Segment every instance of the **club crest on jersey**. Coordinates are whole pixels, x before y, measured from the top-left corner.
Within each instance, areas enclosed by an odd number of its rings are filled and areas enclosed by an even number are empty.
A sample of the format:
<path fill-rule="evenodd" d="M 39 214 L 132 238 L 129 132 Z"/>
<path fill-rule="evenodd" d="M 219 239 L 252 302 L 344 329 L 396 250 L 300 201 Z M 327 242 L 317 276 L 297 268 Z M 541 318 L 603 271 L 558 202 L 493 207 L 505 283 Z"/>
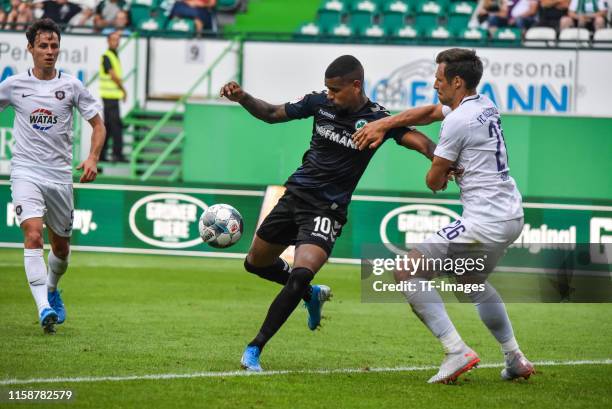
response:
<path fill-rule="evenodd" d="M 359 119 L 355 124 L 354 126 L 356 130 L 358 130 L 364 127 L 367 123 L 368 122 L 364 119 Z"/>
<path fill-rule="evenodd" d="M 55 97 L 59 100 L 61 101 L 62 100 L 65 98 L 65 92 L 61 90 L 59 90 L 55 92 Z"/>
<path fill-rule="evenodd" d="M 45 131 L 52 127 L 58 121 L 58 117 L 48 110 L 43 108 L 39 108 L 30 113 L 30 123 L 33 129 Z"/>

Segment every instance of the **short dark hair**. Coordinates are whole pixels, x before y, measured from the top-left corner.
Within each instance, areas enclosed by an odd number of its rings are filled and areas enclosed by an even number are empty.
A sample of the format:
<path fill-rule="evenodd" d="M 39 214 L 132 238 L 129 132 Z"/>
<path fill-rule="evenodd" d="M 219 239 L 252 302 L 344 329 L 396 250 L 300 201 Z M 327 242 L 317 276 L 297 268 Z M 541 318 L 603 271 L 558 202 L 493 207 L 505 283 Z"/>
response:
<path fill-rule="evenodd" d="M 453 48 L 441 52 L 436 56 L 436 64 L 446 63 L 444 75 L 449 82 L 457 75 L 465 81 L 467 89 L 475 89 L 482 77 L 483 73 L 483 65 L 475 50 L 457 48 Z"/>
<path fill-rule="evenodd" d="M 61 41 L 61 32 L 59 27 L 54 21 L 49 18 L 44 18 L 36 21 L 26 30 L 26 35 L 28 42 L 31 46 L 34 46 L 36 37 L 40 32 L 52 32 L 57 34 L 59 40 Z"/>
<path fill-rule="evenodd" d="M 344 55 L 335 59 L 327 68 L 325 72 L 325 78 L 331 78 L 340 77 L 347 80 L 360 80 L 363 84 L 364 76 L 364 70 L 362 65 L 357 58 L 351 55 Z"/>

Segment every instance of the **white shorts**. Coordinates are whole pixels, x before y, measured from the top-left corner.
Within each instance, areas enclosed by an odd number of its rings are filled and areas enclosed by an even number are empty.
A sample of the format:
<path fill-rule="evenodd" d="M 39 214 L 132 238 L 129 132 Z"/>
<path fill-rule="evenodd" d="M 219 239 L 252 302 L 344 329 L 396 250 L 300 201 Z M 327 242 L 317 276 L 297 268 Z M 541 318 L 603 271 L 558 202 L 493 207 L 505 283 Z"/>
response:
<path fill-rule="evenodd" d="M 43 181 L 38 182 L 22 179 L 15 179 L 11 181 L 12 200 L 19 225 L 29 218 L 41 217 L 49 228 L 56 234 L 63 237 L 70 237 L 72 233 L 74 210 L 73 189 L 72 185 L 55 183 Z"/>
<path fill-rule="evenodd" d="M 449 224 L 425 239 L 423 243 L 417 244 L 416 249 L 426 257 L 436 259 L 459 258 L 475 258 L 486 254 L 486 267 L 484 272 L 490 273 L 504 253 L 507 247 L 515 241 L 521 233 L 525 219 L 521 218 L 496 222 L 481 222 L 467 218 L 461 218 Z"/>

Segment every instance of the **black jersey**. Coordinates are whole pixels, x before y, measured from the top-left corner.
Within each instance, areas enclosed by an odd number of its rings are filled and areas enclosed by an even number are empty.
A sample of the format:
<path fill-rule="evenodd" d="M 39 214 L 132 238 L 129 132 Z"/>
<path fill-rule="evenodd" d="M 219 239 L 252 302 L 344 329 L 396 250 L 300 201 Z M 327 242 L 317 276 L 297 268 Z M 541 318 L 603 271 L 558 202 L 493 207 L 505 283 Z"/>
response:
<path fill-rule="evenodd" d="M 352 139 L 353 133 L 367 123 L 389 116 L 389 112 L 383 107 L 369 100 L 359 111 L 352 113 L 341 113 L 328 98 L 325 92 L 307 94 L 298 102 L 285 104 L 286 115 L 292 119 L 300 119 L 314 116 L 312 135 L 310 146 L 303 156 L 302 164 L 289 178 L 285 184 L 286 188 L 297 196 L 313 204 L 336 212 L 345 217 L 348 204 L 359 181 L 374 153 L 375 149 L 358 150 Z M 396 128 L 385 134 L 385 141 L 391 137 L 399 144 L 402 137 L 411 128 Z"/>

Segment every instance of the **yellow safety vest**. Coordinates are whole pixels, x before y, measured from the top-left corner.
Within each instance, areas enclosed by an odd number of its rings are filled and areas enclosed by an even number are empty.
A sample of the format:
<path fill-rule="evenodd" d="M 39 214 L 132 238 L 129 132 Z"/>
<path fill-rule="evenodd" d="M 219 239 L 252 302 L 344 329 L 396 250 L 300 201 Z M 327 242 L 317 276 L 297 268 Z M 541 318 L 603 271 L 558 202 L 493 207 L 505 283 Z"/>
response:
<path fill-rule="evenodd" d="M 120 62 L 118 57 L 114 52 L 109 49 L 103 55 L 101 59 L 99 72 L 100 82 L 99 80 L 100 88 L 99 87 L 101 99 L 122 99 L 124 95 L 121 89 L 112 79 L 109 73 L 105 73 L 103 61 L 105 56 L 109 58 L 111 64 L 111 68 L 120 80 L 122 77 L 122 71 Z"/>

